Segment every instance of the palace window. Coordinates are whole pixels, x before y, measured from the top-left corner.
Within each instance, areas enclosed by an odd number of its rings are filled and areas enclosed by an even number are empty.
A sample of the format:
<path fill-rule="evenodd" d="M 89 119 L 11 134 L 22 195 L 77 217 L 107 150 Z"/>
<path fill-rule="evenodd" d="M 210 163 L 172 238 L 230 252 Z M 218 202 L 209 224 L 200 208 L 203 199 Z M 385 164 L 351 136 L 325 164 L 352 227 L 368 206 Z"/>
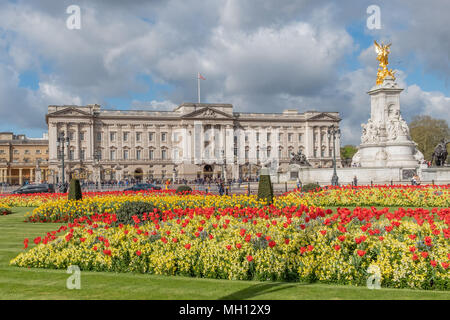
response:
<path fill-rule="evenodd" d="M 283 135 L 284 134 L 280 133 L 278 135 L 278 142 L 281 142 L 282 140 Z"/>
<path fill-rule="evenodd" d="M 124 132 L 123 135 L 123 141 L 126 141 L 124 142 L 128 141 L 129 132 Z"/>
<path fill-rule="evenodd" d="M 69 138 L 72 142 L 74 139 L 74 132 L 70 131 L 69 134 Z"/>
<path fill-rule="evenodd" d="M 141 140 L 141 132 L 136 132 L 136 142 L 140 142 Z"/>
<path fill-rule="evenodd" d="M 248 142 L 249 140 L 248 134 L 246 132 L 245 134 L 245 142 Z"/>
<path fill-rule="evenodd" d="M 161 152 L 161 156 L 162 160 L 166 160 L 167 158 L 167 151 L 164 149 L 162 149 Z"/>
<path fill-rule="evenodd" d="M 110 152 L 110 160 L 115 160 L 116 158 L 116 151 L 115 149 L 111 149 Z"/>
<path fill-rule="evenodd" d="M 30 151 L 29 150 L 25 150 L 24 154 L 25 153 L 26 154 L 30 154 Z"/>
<path fill-rule="evenodd" d="M 267 133 L 267 142 L 270 142 L 271 138 L 271 133 Z"/>
<path fill-rule="evenodd" d="M 116 139 L 116 132 L 110 132 L 110 141 L 115 141 Z"/>
<path fill-rule="evenodd" d="M 79 135 L 79 139 L 80 141 L 84 141 L 84 137 L 85 133 L 84 132 L 80 132 Z"/>
<path fill-rule="evenodd" d="M 282 157 L 282 150 L 281 146 L 278 150 L 278 158 L 281 159 Z"/>
<path fill-rule="evenodd" d="M 271 149 L 269 148 L 267 148 L 267 157 L 270 158 L 271 154 Z"/>
<path fill-rule="evenodd" d="M 149 141 L 152 142 L 154 141 L 154 132 L 149 132 Z"/>
<path fill-rule="evenodd" d="M 97 134 L 97 141 L 101 141 L 102 139 L 102 134 L 103 133 L 99 132 Z"/>
<path fill-rule="evenodd" d="M 69 160 L 74 160 L 74 155 L 75 153 L 73 149 L 70 149 L 69 154 Z"/>
<path fill-rule="evenodd" d="M 138 149 L 136 151 L 136 160 L 141 160 L 141 151 L 142 150 Z"/>
<path fill-rule="evenodd" d="M 35 152 L 37 154 L 41 154 L 41 150 L 40 149 L 36 149 Z"/>
<path fill-rule="evenodd" d="M 298 141 L 301 142 L 302 140 L 302 133 L 299 133 L 298 136 Z"/>
<path fill-rule="evenodd" d="M 260 133 L 258 131 L 256 134 L 256 142 L 259 142 L 260 137 Z"/>
<path fill-rule="evenodd" d="M 154 151 L 155 150 L 151 149 L 149 151 L 149 159 L 152 160 L 154 159 Z"/>
<path fill-rule="evenodd" d="M 85 160 L 85 149 L 81 149 L 80 152 L 80 158 L 81 160 Z"/>
<path fill-rule="evenodd" d="M 247 147 L 245 150 L 245 160 L 248 161 L 249 155 L 249 151 Z"/>
<path fill-rule="evenodd" d="M 292 133 L 288 133 L 288 142 L 292 142 L 292 138 L 293 134 Z"/>
<path fill-rule="evenodd" d="M 161 140 L 162 142 L 166 142 L 167 140 L 167 133 L 163 132 L 162 134 L 161 132 Z"/>
<path fill-rule="evenodd" d="M 124 160 L 128 160 L 129 158 L 129 150 L 124 150 L 123 155 Z"/>

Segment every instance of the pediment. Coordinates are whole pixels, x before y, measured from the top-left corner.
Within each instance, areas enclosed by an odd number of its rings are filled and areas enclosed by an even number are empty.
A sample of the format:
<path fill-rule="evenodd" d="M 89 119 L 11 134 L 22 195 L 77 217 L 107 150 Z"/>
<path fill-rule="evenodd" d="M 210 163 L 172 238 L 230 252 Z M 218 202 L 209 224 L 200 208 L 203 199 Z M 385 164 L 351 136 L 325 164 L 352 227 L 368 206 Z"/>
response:
<path fill-rule="evenodd" d="M 336 117 L 327 113 L 323 113 L 325 112 L 318 114 L 311 117 L 306 120 L 310 121 L 314 120 L 329 121 L 337 121 L 342 120 L 338 117 Z"/>
<path fill-rule="evenodd" d="M 182 118 L 187 119 L 185 118 L 196 119 L 219 119 L 217 120 L 224 119 L 229 120 L 234 118 L 232 116 L 224 112 L 218 110 L 211 107 L 205 107 L 187 114 L 182 116 Z"/>
<path fill-rule="evenodd" d="M 48 116 L 90 116 L 92 115 L 75 107 L 69 106 L 65 108 L 52 113 L 48 114 Z"/>

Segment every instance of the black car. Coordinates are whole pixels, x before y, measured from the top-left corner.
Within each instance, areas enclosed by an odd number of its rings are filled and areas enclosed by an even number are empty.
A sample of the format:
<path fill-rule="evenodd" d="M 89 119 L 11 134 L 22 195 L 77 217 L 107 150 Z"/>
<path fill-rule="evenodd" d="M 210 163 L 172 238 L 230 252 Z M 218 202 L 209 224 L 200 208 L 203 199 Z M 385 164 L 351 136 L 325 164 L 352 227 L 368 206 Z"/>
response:
<path fill-rule="evenodd" d="M 55 192 L 54 185 L 52 184 L 30 184 L 22 186 L 18 189 L 13 191 L 12 194 L 24 194 L 43 193 L 53 193 Z"/>
<path fill-rule="evenodd" d="M 154 184 L 137 184 L 133 186 L 128 188 L 124 189 L 124 191 L 136 191 L 153 190 L 161 190 L 161 187 L 153 185 Z"/>

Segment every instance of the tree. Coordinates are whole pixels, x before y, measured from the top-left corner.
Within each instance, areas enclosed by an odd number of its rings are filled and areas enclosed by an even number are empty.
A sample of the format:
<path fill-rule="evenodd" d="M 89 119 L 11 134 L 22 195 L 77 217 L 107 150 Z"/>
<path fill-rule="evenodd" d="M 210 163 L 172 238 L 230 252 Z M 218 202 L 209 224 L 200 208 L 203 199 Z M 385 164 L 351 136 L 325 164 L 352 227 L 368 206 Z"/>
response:
<path fill-rule="evenodd" d="M 418 144 L 418 149 L 423 153 L 426 160 L 431 160 L 431 156 L 435 148 L 439 142 L 443 139 L 450 140 L 450 129 L 446 120 L 442 119 L 435 119 L 430 116 L 426 115 L 418 115 L 413 118 L 409 125 L 411 138 Z"/>
<path fill-rule="evenodd" d="M 343 166 L 350 166 L 352 161 L 353 156 L 358 150 L 355 146 L 351 145 L 345 145 L 345 146 L 340 148 L 341 162 Z"/>
<path fill-rule="evenodd" d="M 345 145 L 345 146 L 340 148 L 341 154 L 341 159 L 352 159 L 354 154 L 359 150 L 353 145 Z"/>

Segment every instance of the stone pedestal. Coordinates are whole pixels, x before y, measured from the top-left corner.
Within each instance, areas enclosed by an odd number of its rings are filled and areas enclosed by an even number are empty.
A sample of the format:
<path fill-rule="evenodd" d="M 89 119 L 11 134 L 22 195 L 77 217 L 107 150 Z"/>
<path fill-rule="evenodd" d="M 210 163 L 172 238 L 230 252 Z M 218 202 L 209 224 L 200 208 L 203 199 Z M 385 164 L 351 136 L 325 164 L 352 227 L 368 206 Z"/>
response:
<path fill-rule="evenodd" d="M 422 153 L 417 148 L 417 144 L 410 138 L 408 125 L 401 116 L 400 109 L 400 94 L 403 89 L 399 88 L 397 84 L 392 77 L 386 77 L 383 83 L 372 88 L 368 93 L 371 97 L 371 116 L 366 125 L 362 123 L 363 133 L 361 139 L 361 144 L 358 151 L 353 158 L 352 163 L 354 166 L 367 167 L 396 167 L 417 168 L 423 159 Z"/>

